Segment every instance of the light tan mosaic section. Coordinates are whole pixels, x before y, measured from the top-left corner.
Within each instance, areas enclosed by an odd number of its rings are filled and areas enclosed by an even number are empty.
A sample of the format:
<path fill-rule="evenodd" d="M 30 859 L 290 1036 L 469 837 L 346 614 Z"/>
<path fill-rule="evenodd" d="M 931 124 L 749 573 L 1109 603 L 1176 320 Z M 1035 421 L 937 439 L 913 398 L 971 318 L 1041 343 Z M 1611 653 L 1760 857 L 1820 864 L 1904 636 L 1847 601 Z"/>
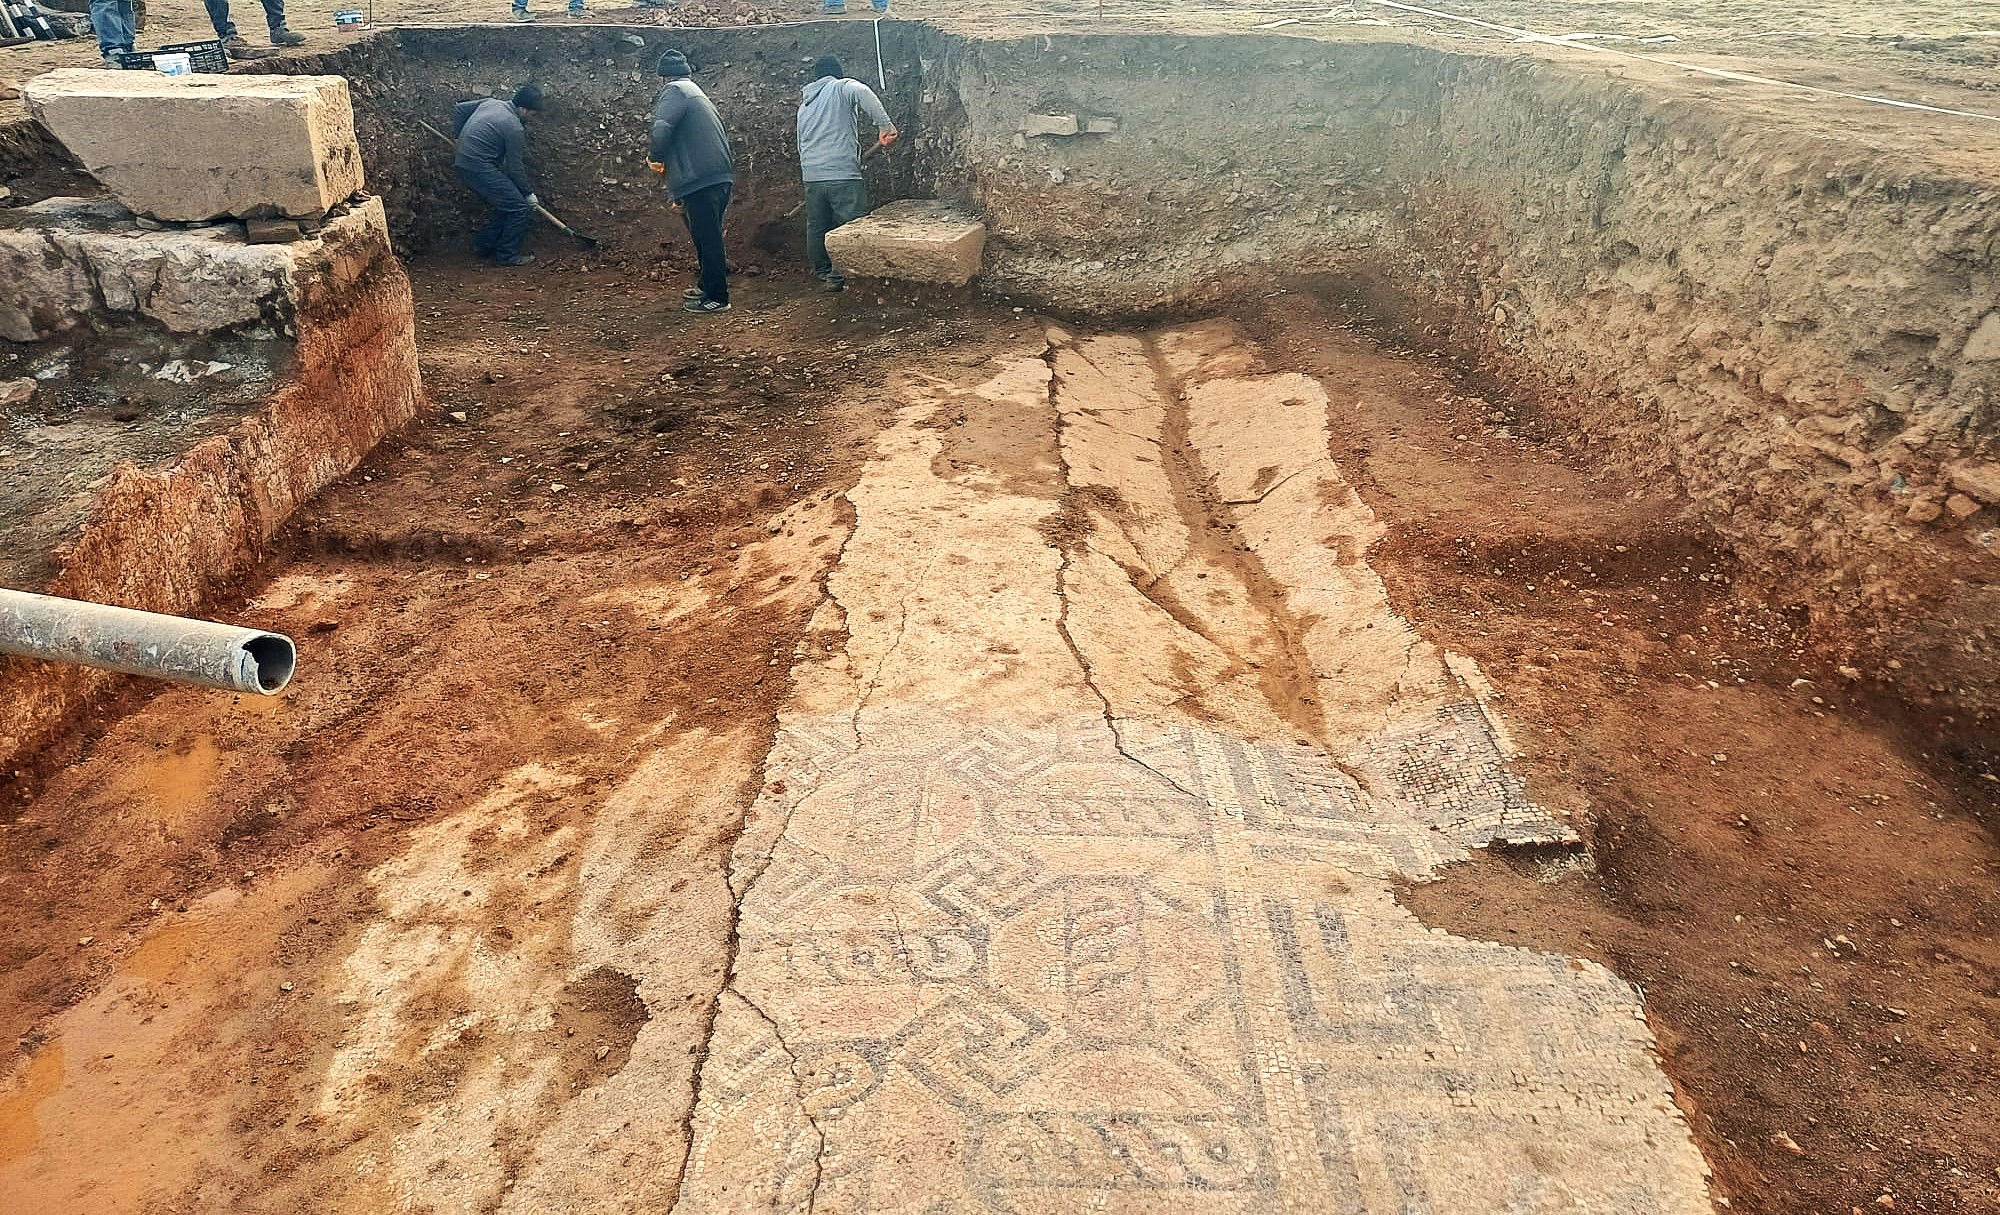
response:
<path fill-rule="evenodd" d="M 1126 481 L 1115 464 L 1181 459 L 1264 477 L 1188 425 L 1206 361 L 1239 401 L 1265 387 L 1311 403 L 1306 384 L 1265 385 L 1213 332 L 1123 342 L 1089 367 L 1123 366 L 1124 408 L 1086 415 L 1048 397 L 1097 373 L 1064 366 L 1063 347 L 1018 358 L 978 387 L 905 386 L 905 410 L 854 492 L 857 529 L 832 580 L 828 621 L 845 618 L 848 646 L 808 668 L 766 767 L 765 791 L 737 853 L 740 945 L 701 1078 L 693 1144 L 676 1211 L 707 1212 L 1707 1212 L 1705 1167 L 1687 1135 L 1631 987 L 1594 964 L 1431 932 L 1396 904 L 1387 879 L 1422 876 L 1490 839 L 1565 839 L 1508 772 L 1483 706 L 1371 591 L 1365 565 L 1295 587 L 1308 625 L 1331 624 L 1306 686 L 1344 701 L 1316 719 L 1303 745 L 1287 705 L 1253 703 L 1268 646 L 1249 634 L 1268 592 L 1253 569 L 1215 599 L 1216 618 L 1160 605 L 1173 622 L 1123 633 L 1142 646 L 1197 633 L 1244 708 L 1220 729 L 1152 701 L 1144 661 L 1128 664 L 1115 695 L 1092 677 L 1120 626 L 1110 581 L 1069 582 L 1093 552 L 1140 584 L 1187 565 L 1186 477 Z M 1044 428 L 1064 420 L 1070 482 L 1131 489 L 1129 502 L 1101 506 L 1090 545 L 1056 546 L 1059 505 L 977 472 L 940 476 L 932 413 L 968 389 Z M 1315 536 L 1369 525 L 1323 454 L 1295 464 L 1288 485 L 1312 481 Z M 1276 520 L 1257 533 L 1271 568 L 1307 557 Z M 1077 437 L 1125 454 L 1081 470 Z M 1394 653 L 1362 652 L 1371 633 Z M 1293 423 L 1292 449 L 1316 432 Z"/>

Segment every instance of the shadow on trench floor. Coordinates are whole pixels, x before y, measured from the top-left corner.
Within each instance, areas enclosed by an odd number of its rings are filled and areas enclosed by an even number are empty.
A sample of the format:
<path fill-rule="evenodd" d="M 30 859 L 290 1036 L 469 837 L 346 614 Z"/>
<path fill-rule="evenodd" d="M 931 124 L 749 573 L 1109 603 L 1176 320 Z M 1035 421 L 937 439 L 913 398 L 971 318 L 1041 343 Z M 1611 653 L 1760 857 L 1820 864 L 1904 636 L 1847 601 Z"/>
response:
<path fill-rule="evenodd" d="M 431 412 L 303 511 L 230 614 L 299 638 L 302 679 L 274 703 L 132 687 L 0 812 L 0 1040 L 17 1043 L 0 1109 L 0 1207 L 53 1211 L 391 1209 L 400 1204 L 384 1153 L 509 1140 L 516 1149 L 467 1152 L 451 1182 L 474 1194 L 560 1193 L 564 1160 L 617 1149 L 665 1162 L 649 1190 L 600 1197 L 613 1209 L 671 1203 L 736 925 L 727 868 L 799 664 L 837 652 L 849 629 L 822 595 L 856 524 L 848 493 L 896 414 L 895 384 L 952 381 L 1041 338 L 1038 319 L 1002 309 L 932 310 L 865 290 L 829 298 L 779 278 L 747 280 L 727 317 L 681 314 L 677 284 L 603 270 L 513 276 L 442 259 L 413 266 Z M 1590 849 L 1482 854 L 1399 894 L 1428 923 L 1461 934 L 1595 958 L 1637 985 L 1691 1125 L 1735 1210 L 1974 1210 L 1999 1201 L 2000 856 L 1976 819 L 1985 806 L 1904 726 L 1869 716 L 1803 650 L 1793 623 L 1733 594 L 1727 566 L 1660 487 L 1629 483 L 1540 436 L 1531 403 L 1482 398 L 1433 364 L 1361 336 L 1322 300 L 1280 293 L 1241 310 L 1264 368 L 1315 376 L 1328 392 L 1333 457 L 1386 531 L 1366 557 L 1418 634 L 1478 660 L 1499 690 L 1531 794 L 1571 817 Z M 949 451 L 1030 480 L 1051 433 L 995 431 L 964 410 L 935 420 Z M 591 1102 L 623 1131 L 607 1141 L 571 1125 Z"/>

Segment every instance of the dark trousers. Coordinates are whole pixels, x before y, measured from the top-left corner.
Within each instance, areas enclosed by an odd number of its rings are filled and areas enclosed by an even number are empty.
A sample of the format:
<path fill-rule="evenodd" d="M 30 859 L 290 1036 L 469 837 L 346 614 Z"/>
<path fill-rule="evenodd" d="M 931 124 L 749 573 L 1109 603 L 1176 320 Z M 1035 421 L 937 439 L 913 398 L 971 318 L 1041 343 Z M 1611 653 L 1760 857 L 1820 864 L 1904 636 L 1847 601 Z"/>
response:
<path fill-rule="evenodd" d="M 219 37 L 225 38 L 236 35 L 238 31 L 230 16 L 230 0 L 205 0 L 205 6 L 213 28 Z M 261 0 L 269 31 L 274 33 L 286 27 L 284 0 Z"/>
<path fill-rule="evenodd" d="M 723 220 L 732 192 L 732 184 L 725 182 L 696 191 L 681 198 L 682 215 L 696 251 L 700 269 L 699 285 L 705 298 L 722 303 L 729 303 L 726 256 L 723 241 Z"/>
<path fill-rule="evenodd" d="M 814 275 L 833 284 L 844 281 L 832 264 L 825 242 L 827 233 L 867 214 L 868 209 L 865 182 L 858 180 L 805 183 L 805 205 L 808 260 Z"/>
<path fill-rule="evenodd" d="M 527 198 L 507 176 L 494 167 L 472 168 L 457 165 L 457 171 L 462 181 L 483 199 L 493 211 L 488 223 L 475 237 L 474 248 L 478 254 L 504 261 L 520 255 L 522 240 L 533 214 Z"/>

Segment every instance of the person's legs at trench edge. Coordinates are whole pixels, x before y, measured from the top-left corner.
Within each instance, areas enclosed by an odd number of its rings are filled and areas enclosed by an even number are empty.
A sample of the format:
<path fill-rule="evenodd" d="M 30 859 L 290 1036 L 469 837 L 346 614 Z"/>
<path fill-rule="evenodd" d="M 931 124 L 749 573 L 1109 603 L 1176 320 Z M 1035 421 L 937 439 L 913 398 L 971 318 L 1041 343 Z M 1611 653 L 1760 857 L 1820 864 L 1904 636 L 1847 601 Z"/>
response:
<path fill-rule="evenodd" d="M 730 200 L 732 185 L 725 182 L 689 194 L 680 199 L 683 219 L 696 250 L 700 271 L 700 285 L 705 299 L 725 304 L 729 302 L 726 257 L 723 244 L 723 217 Z"/>
<path fill-rule="evenodd" d="M 230 15 L 230 0 L 205 0 L 205 8 L 217 37 L 225 40 L 238 35 L 238 30 Z"/>
<path fill-rule="evenodd" d="M 520 255 L 522 241 L 532 215 L 525 196 L 504 174 L 495 169 L 469 169 L 461 167 L 457 170 L 464 183 L 481 197 L 491 209 L 489 221 L 474 239 L 474 249 L 480 256 L 489 257 L 504 264 Z"/>
<path fill-rule="evenodd" d="M 837 290 L 844 286 L 844 279 L 833 265 L 825 243 L 827 233 L 865 215 L 867 211 L 865 183 L 859 180 L 806 183 L 807 249 L 810 267 L 815 276 Z"/>
<path fill-rule="evenodd" d="M 97 38 L 100 54 L 107 57 L 114 52 L 126 52 L 134 49 L 135 31 L 135 17 L 129 0 L 90 0 L 90 21 Z"/>

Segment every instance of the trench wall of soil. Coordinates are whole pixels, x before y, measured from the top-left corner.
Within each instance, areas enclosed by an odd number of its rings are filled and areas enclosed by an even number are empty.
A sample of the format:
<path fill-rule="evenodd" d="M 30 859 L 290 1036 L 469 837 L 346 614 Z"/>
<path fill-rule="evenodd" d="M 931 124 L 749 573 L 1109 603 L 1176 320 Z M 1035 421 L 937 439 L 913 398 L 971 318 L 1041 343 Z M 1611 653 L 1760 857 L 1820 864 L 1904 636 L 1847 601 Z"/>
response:
<path fill-rule="evenodd" d="M 1231 299 L 1307 273 L 1346 275 L 1422 325 L 1455 360 L 1499 373 L 1540 404 L 1547 431 L 1682 487 L 1689 508 L 1728 544 L 1750 593 L 1810 614 L 1816 639 L 1860 678 L 1943 713 L 1984 717 L 2000 704 L 2000 466 L 1995 438 L 2000 369 L 2000 176 L 1956 175 L 1918 157 L 1874 151 L 1807 124 L 1519 56 L 1272 36 L 1038 35 L 1012 40 L 965 39 L 920 24 L 881 24 L 885 103 L 909 139 L 868 166 L 873 199 L 939 194 L 975 206 L 991 225 L 985 289 L 1059 312 L 1101 315 L 1227 311 Z M 548 203 L 648 277 L 678 283 L 687 243 L 643 163 L 657 54 L 670 44 L 686 51 L 736 139 L 740 175 L 731 217 L 732 256 L 752 272 L 794 267 L 802 239 L 792 114 L 813 57 L 832 52 L 865 80 L 878 75 L 871 23 L 833 22 L 747 30 L 552 27 L 394 31 L 328 55 L 267 65 L 350 77 L 370 176 L 406 254 L 466 241 L 480 210 L 451 172 L 449 150 L 415 123 L 447 124 L 453 102 L 539 80 L 551 102 L 532 125 L 530 163 Z M 1037 113 L 1100 120 L 1098 133 L 1034 137 L 1022 128 Z"/>
<path fill-rule="evenodd" d="M 1751 591 L 1806 609 L 1831 656 L 1917 700 L 1984 715 L 2000 704 L 1993 631 L 2000 626 L 2000 464 L 1994 463 L 2000 368 L 2000 177 L 1974 179 L 1734 110 L 1520 57 L 1452 53 L 1402 44 L 1333 44 L 1282 38 L 1105 37 L 949 42 L 937 77 L 963 111 L 927 129 L 945 148 L 937 184 L 974 204 L 992 223 L 987 288 L 1075 310 L 1226 309 L 1234 293 L 1264 291 L 1285 272 L 1322 270 L 1361 277 L 1445 334 L 1442 348 L 1529 388 L 1559 428 L 1617 458 L 1679 481 L 1691 507 L 1730 546 Z M 1019 130 L 1033 112 L 1110 117 L 1114 132 L 1036 139 Z"/>
<path fill-rule="evenodd" d="M 257 70 L 331 73 L 349 77 L 370 191 L 382 195 L 402 254 L 467 251 L 485 210 L 451 169 L 452 149 L 418 124 L 424 121 L 448 134 L 455 103 L 479 96 L 506 96 L 531 79 L 547 92 L 546 110 L 529 118 L 528 165 L 544 203 L 574 227 L 606 241 L 606 255 L 648 262 L 664 257 L 692 263 L 686 233 L 646 164 L 652 105 L 660 86 L 657 58 L 668 46 L 682 48 L 730 128 L 739 172 L 728 218 L 733 258 L 756 262 L 796 259 L 803 242 L 802 226 L 783 217 L 801 200 L 794 123 L 798 95 L 817 56 L 837 54 L 856 75 L 876 80 L 874 30 L 865 22 L 832 23 L 747 30 L 574 27 L 415 29 L 396 31 L 321 56 L 254 63 Z M 919 124 L 920 50 L 936 40 L 925 26 L 883 23 L 883 68 L 893 82 L 884 99 L 896 123 L 914 133 Z M 867 172 L 877 201 L 918 193 L 918 170 L 908 153 L 871 157 Z"/>
<path fill-rule="evenodd" d="M 55 573 L 39 592 L 174 614 L 192 613 L 268 555 L 269 540 L 297 506 L 358 464 L 379 440 L 413 417 L 423 402 L 410 282 L 383 236 L 379 215 L 371 224 L 329 229 L 317 253 L 300 267 L 292 321 L 297 335 L 286 381 L 267 401 L 228 432 L 203 439 L 175 460 L 149 469 L 122 462 L 94 495 L 85 525 L 59 551 Z M 74 666 L 0 657 L 0 770 L 35 751 L 120 675 Z"/>
<path fill-rule="evenodd" d="M 1683 487 L 1690 508 L 1729 545 L 1750 592 L 1808 613 L 1827 655 L 1919 704 L 1981 717 L 2000 705 L 2000 472 L 1995 439 L 2000 373 L 2000 180 L 1958 175 L 1762 115 L 1531 59 L 1393 43 L 1331 43 L 1278 36 L 1045 36 L 970 40 L 920 25 L 883 23 L 885 102 L 910 139 L 868 166 L 873 199 L 936 194 L 974 206 L 991 225 L 985 289 L 1059 312 L 1098 315 L 1227 311 L 1231 299 L 1305 273 L 1347 275 L 1422 324 L 1454 359 L 1498 373 L 1538 401 L 1553 432 Z M 479 216 L 441 146 L 412 120 L 444 121 L 453 102 L 536 79 L 550 89 L 550 111 L 535 121 L 531 156 L 546 198 L 576 226 L 610 238 L 613 258 L 686 260 L 685 239 L 644 170 L 644 139 L 660 49 L 685 48 L 738 143 L 739 179 L 730 232 L 735 258 L 754 269 L 790 267 L 801 239 L 792 113 L 812 58 L 831 51 L 859 78 L 878 78 L 871 25 L 838 22 L 759 30 L 559 29 L 405 30 L 316 61 L 353 78 L 370 171 L 408 251 L 463 239 Z M 1099 119 L 1100 133 L 1037 137 L 1022 130 L 1031 114 Z"/>

